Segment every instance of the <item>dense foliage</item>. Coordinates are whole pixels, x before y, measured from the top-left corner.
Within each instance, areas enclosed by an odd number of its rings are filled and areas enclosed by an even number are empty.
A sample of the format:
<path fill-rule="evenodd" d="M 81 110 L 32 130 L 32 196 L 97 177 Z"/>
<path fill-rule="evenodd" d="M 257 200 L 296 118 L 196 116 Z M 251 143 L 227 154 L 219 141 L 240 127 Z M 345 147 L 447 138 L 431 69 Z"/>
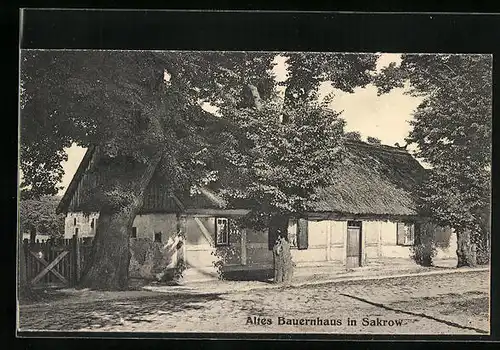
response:
<path fill-rule="evenodd" d="M 59 202 L 60 198 L 56 196 L 45 196 L 38 199 L 31 199 L 21 200 L 19 204 L 19 228 L 21 233 L 30 233 L 33 231 L 40 234 L 47 234 L 53 237 L 61 237 L 64 233 L 64 214 L 56 214 L 56 208 Z"/>
<path fill-rule="evenodd" d="M 433 166 L 421 188 L 422 210 L 438 224 L 454 228 L 458 234 L 471 233 L 471 241 L 478 243 L 486 256 L 489 234 L 491 179 L 492 109 L 492 57 L 488 55 L 403 55 L 400 67 L 393 64 L 385 69 L 376 81 L 381 93 L 386 92 L 396 86 L 403 86 L 406 81 L 410 83 L 410 93 L 424 97 L 423 101 L 417 108 L 407 141 L 417 146 L 416 156 Z"/>

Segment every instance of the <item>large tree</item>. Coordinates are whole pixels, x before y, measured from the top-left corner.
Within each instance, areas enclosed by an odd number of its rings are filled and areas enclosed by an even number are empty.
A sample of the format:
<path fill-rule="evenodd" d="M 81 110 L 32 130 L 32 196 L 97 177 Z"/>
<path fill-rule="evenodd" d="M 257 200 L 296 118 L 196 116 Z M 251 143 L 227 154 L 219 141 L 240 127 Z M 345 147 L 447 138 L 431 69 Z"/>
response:
<path fill-rule="evenodd" d="M 488 55 L 402 55 L 402 63 L 398 66 L 393 63 L 383 70 L 376 80 L 382 94 L 396 87 L 402 87 L 405 83 L 409 83 L 410 89 L 409 93 L 423 97 L 423 101 L 415 111 L 407 141 L 416 145 L 416 156 L 431 165 L 427 176 L 420 189 L 421 211 L 439 225 L 452 227 L 457 233 L 458 247 L 457 251 L 458 267 L 475 265 L 474 243 L 479 249 L 478 253 L 479 262 L 487 261 L 490 230 L 489 226 L 491 165 L 492 79 L 492 57 Z"/>
<path fill-rule="evenodd" d="M 324 171 L 318 163 L 335 159 L 342 124 L 335 113 L 325 111 L 311 102 L 321 80 L 331 81 L 333 86 L 348 90 L 365 83 L 375 65 L 376 56 L 369 55 L 287 54 L 291 57 L 303 57 L 295 65 L 292 58 L 286 91 L 297 91 L 302 85 L 307 94 L 285 93 L 285 106 L 273 104 L 277 97 L 276 84 L 272 72 L 275 53 L 168 52 L 77 51 L 23 51 L 22 56 L 22 90 L 21 166 L 24 176 L 23 193 L 53 193 L 61 176 L 60 161 L 65 159 L 64 148 L 75 142 L 83 146 L 97 145 L 98 160 L 89 172 L 99 178 L 96 188 L 86 196 L 84 208 L 88 211 L 95 210 L 100 212 L 90 265 L 84 274 L 82 285 L 97 289 L 123 289 L 127 287 L 129 258 L 129 233 L 134 218 L 142 205 L 144 192 L 154 174 L 164 178 L 172 191 L 194 187 L 217 179 L 219 168 L 232 167 L 244 174 L 251 184 L 247 186 L 235 185 L 230 194 L 231 198 L 238 199 L 237 190 L 248 189 L 241 196 L 262 204 L 260 211 L 273 212 L 280 208 L 288 212 L 299 210 L 301 201 L 310 195 L 315 184 L 321 184 Z M 199 106 L 205 102 L 218 109 L 220 118 L 207 113 Z M 287 109 L 290 100 L 308 102 L 301 108 Z"/>

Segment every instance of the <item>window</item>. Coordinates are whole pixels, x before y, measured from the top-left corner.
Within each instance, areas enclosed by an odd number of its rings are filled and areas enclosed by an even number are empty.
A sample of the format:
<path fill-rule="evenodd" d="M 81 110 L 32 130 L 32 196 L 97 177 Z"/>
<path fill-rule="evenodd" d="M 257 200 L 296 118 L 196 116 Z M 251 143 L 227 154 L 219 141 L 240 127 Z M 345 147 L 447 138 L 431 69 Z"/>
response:
<path fill-rule="evenodd" d="M 92 218 L 90 226 L 93 230 L 94 227 L 94 218 Z"/>
<path fill-rule="evenodd" d="M 135 238 L 133 239 L 137 238 L 137 229 L 136 227 L 132 227 L 131 238 Z"/>
<path fill-rule="evenodd" d="M 76 216 L 73 221 L 74 226 L 76 226 L 77 221 Z"/>
<path fill-rule="evenodd" d="M 161 243 L 162 241 L 162 234 L 161 232 L 158 232 L 154 233 L 154 241 L 157 242 Z"/>
<path fill-rule="evenodd" d="M 399 222 L 401 223 L 397 223 L 397 244 L 400 245 L 406 246 L 413 245 L 414 243 L 415 237 L 415 233 L 414 224 L 412 223 L 407 223 Z"/>
<path fill-rule="evenodd" d="M 230 244 L 229 243 L 229 223 L 227 218 L 215 218 L 216 226 L 215 224 L 215 229 L 216 241 L 215 239 L 216 246 L 221 246 Z"/>
<path fill-rule="evenodd" d="M 77 228 L 75 228 L 75 235 L 78 235 L 79 231 L 79 229 Z"/>

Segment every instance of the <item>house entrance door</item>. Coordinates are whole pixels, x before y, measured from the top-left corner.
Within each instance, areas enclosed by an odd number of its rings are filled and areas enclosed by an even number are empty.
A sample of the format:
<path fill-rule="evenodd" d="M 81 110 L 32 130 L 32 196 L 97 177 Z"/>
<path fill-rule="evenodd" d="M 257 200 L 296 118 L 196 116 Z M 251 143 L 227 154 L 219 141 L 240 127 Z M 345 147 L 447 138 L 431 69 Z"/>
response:
<path fill-rule="evenodd" d="M 346 268 L 353 268 L 361 266 L 361 221 L 349 221 L 347 229 L 347 243 L 346 247 L 347 251 L 346 260 Z"/>

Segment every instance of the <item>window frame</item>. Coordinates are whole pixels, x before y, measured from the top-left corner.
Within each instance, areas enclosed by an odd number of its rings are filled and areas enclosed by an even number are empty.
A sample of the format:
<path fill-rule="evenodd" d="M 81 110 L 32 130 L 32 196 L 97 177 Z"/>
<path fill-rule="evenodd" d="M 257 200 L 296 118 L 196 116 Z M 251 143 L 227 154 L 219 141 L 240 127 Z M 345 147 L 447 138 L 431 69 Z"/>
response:
<path fill-rule="evenodd" d="M 215 217 L 214 224 L 215 238 L 214 243 L 216 247 L 223 246 L 229 246 L 230 237 L 230 229 L 229 224 L 230 226 L 229 218 L 225 217 Z M 219 234 L 220 236 L 218 220 L 223 220 L 226 222 L 226 226 L 225 239 L 224 241 L 219 242 Z"/>

